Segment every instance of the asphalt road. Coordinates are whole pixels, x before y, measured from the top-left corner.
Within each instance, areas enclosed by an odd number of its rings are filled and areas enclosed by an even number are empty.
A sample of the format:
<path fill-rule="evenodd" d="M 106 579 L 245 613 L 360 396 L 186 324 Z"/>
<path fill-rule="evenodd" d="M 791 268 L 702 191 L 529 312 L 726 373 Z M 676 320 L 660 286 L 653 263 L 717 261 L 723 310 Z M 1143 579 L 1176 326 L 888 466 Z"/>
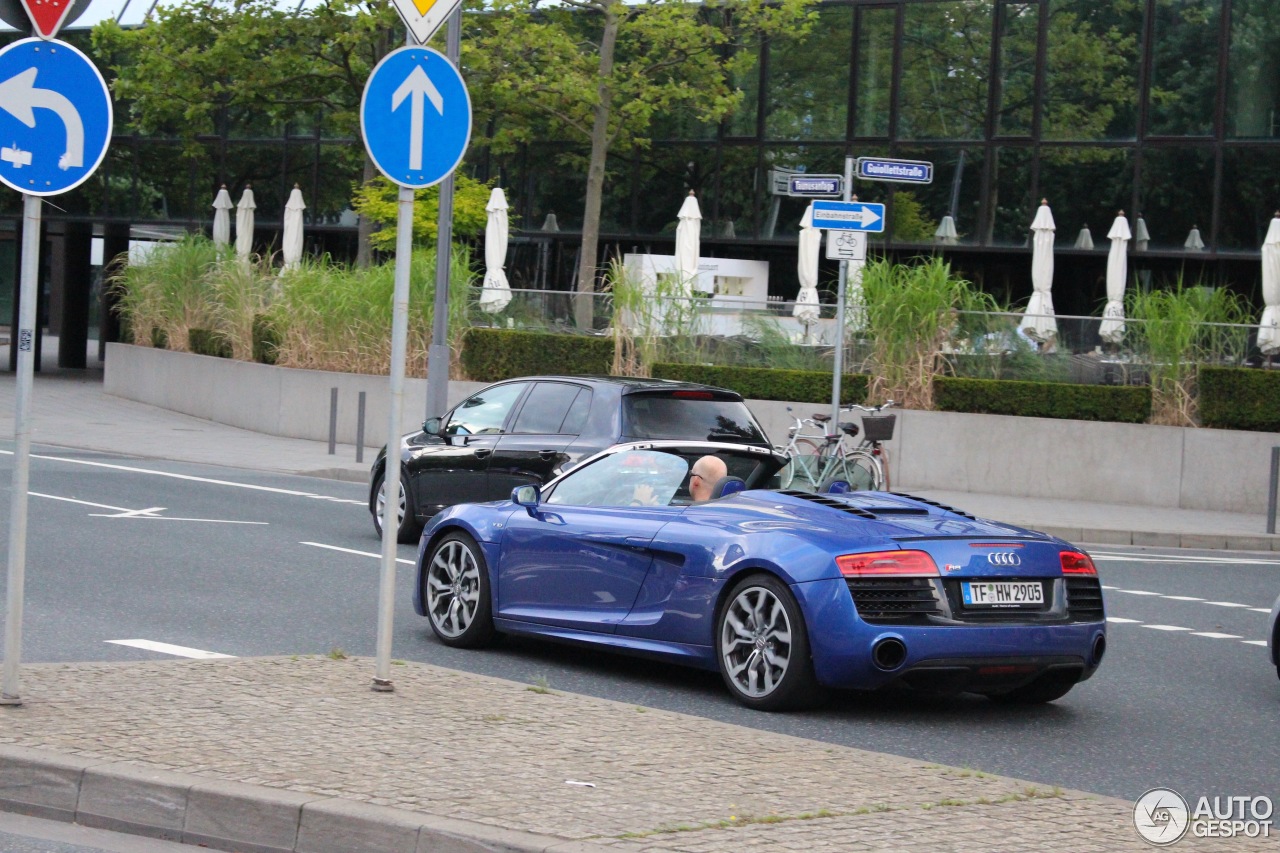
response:
<path fill-rule="evenodd" d="M 1003 707 L 974 696 L 932 700 L 903 695 L 841 694 L 819 711 L 774 715 L 751 712 L 731 701 L 717 675 L 546 643 L 509 639 L 490 651 L 466 652 L 441 646 L 410 605 L 414 548 L 401 545 L 393 657 L 479 673 L 800 736 L 1131 799 L 1156 786 L 1172 787 L 1187 796 L 1267 795 L 1278 798 L 1276 731 L 1280 730 L 1280 684 L 1262 646 L 1269 607 L 1280 588 L 1280 557 L 1154 549 L 1095 548 L 1107 595 L 1110 648 L 1099 674 L 1054 704 L 1031 708 Z M 37 448 L 32 463 L 23 660 L 28 662 L 137 660 L 206 654 L 244 656 L 331 653 L 374 655 L 380 546 L 364 507 L 366 487 L 349 483 Z M 12 456 L 0 454 L 0 484 L 7 493 Z M 156 652 L 155 642 L 179 648 Z"/>

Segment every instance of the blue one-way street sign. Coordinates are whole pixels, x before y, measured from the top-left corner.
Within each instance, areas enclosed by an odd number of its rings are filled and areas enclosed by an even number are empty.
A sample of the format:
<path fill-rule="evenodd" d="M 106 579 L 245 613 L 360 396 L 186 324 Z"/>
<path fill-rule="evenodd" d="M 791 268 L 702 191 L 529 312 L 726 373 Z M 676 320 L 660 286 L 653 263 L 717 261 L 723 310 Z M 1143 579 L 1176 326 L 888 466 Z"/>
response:
<path fill-rule="evenodd" d="M 361 102 L 361 128 L 367 150 L 378 169 L 392 181 L 406 188 L 424 188 L 438 183 L 450 174 L 460 162 L 469 142 L 472 120 L 471 104 L 465 84 L 455 66 L 439 51 L 424 47 L 405 47 L 388 54 L 375 68 L 367 82 Z"/>
<path fill-rule="evenodd" d="M 73 189 L 88 178 L 104 159 L 112 134 L 113 114 L 109 91 L 99 71 L 85 55 L 71 45 L 55 40 L 31 38 L 18 41 L 0 50 L 0 181 L 19 192 L 40 196 L 54 195 Z"/>
<path fill-rule="evenodd" d="M 858 157 L 856 175 L 859 179 L 926 184 L 931 183 L 933 179 L 933 166 L 932 162 L 907 160 Z"/>
<path fill-rule="evenodd" d="M 885 204 L 876 203 L 821 201 L 813 201 L 812 227 L 828 230 L 847 230 L 879 233 L 884 231 Z"/>

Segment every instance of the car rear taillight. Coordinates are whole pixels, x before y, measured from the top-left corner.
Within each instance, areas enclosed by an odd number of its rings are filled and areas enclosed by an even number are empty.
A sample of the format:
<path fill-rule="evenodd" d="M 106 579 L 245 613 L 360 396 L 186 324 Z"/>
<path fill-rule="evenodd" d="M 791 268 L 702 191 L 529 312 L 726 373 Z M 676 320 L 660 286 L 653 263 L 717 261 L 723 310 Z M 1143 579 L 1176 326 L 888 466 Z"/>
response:
<path fill-rule="evenodd" d="M 939 571 L 931 556 L 923 551 L 899 550 L 838 556 L 836 562 L 843 576 L 850 577 L 886 576 L 939 576 Z"/>
<path fill-rule="evenodd" d="M 1097 575 L 1096 568 L 1088 555 L 1082 552 L 1064 551 L 1060 553 L 1061 567 L 1063 574 L 1080 575 Z"/>
<path fill-rule="evenodd" d="M 714 400 L 714 394 L 703 391 L 681 390 L 672 393 L 672 397 L 680 399 L 709 400 Z"/>

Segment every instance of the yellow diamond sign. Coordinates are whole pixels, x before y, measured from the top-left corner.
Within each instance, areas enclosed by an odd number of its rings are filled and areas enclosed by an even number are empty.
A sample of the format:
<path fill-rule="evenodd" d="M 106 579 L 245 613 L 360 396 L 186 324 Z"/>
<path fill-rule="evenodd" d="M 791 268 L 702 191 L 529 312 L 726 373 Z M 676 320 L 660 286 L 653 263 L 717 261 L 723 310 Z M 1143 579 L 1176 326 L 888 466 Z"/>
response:
<path fill-rule="evenodd" d="M 425 45 L 434 34 L 458 6 L 462 0 L 393 0 L 397 10 L 417 43 Z"/>

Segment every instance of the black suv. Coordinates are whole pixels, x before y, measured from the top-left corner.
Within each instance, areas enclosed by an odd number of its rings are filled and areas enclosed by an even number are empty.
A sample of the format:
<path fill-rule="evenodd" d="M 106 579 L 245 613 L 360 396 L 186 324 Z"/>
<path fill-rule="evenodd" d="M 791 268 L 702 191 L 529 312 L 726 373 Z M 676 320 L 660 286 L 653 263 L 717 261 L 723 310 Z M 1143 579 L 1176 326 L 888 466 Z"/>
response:
<path fill-rule="evenodd" d="M 484 388 L 439 418 L 427 419 L 421 431 L 406 436 L 399 442 L 402 462 L 399 542 L 414 542 L 425 521 L 444 508 L 457 503 L 507 499 L 515 486 L 545 483 L 582 459 L 616 443 L 650 439 L 716 440 L 769 447 L 767 437 L 739 394 L 730 390 L 666 380 L 601 377 L 540 376 L 507 380 Z M 381 536 L 385 446 L 372 466 L 369 501 L 375 527 Z"/>

